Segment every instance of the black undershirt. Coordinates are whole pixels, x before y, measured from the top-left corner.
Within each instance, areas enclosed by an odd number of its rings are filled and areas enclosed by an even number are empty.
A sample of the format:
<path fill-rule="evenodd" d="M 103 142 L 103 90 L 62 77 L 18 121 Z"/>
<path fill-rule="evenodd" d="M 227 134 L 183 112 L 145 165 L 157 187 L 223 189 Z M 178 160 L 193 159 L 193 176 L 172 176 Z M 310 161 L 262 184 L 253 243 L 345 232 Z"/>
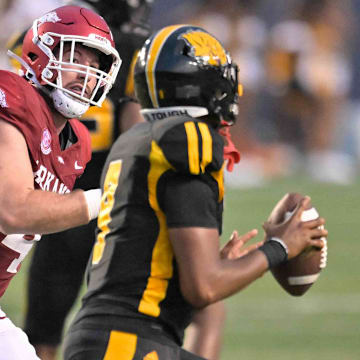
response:
<path fill-rule="evenodd" d="M 75 133 L 69 123 L 68 121 L 65 126 L 59 135 L 59 141 L 62 152 L 63 151 L 70 147 L 72 145 L 77 142 L 77 138 Z"/>

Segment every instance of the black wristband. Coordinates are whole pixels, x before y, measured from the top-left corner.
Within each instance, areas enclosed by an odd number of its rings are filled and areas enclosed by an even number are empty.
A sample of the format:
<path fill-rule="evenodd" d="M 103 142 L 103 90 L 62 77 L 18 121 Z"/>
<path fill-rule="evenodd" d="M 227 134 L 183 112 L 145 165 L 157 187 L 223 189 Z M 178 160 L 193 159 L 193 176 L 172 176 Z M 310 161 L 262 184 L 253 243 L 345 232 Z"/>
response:
<path fill-rule="evenodd" d="M 267 259 L 269 264 L 269 268 L 272 268 L 288 260 L 288 254 L 286 245 L 279 239 L 275 238 L 271 238 L 262 245 L 262 246 L 258 249 L 264 253 Z"/>

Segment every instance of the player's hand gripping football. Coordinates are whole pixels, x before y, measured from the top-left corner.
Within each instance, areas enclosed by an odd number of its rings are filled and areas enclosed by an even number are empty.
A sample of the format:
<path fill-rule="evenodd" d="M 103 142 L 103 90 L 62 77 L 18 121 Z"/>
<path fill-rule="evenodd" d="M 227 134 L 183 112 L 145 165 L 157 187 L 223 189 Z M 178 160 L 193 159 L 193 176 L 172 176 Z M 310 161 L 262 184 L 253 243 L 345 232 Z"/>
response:
<path fill-rule="evenodd" d="M 299 202 L 292 214 L 286 221 L 285 219 L 285 214 L 289 209 L 289 203 L 293 201 L 292 194 L 288 194 L 277 203 L 268 220 L 263 225 L 265 232 L 266 239 L 273 237 L 281 239 L 286 245 L 288 249 L 288 258 L 289 260 L 299 254 L 305 249 L 311 246 L 321 248 L 326 244 L 319 238 L 328 236 L 328 232 L 324 227 L 325 219 L 321 217 L 308 221 L 302 221 L 301 217 L 304 210 L 308 209 L 310 204 L 310 197 L 306 196 Z"/>
<path fill-rule="evenodd" d="M 236 259 L 241 257 L 256 249 L 261 246 L 264 242 L 260 242 L 244 247 L 244 245 L 258 234 L 258 230 L 254 229 L 239 237 L 237 230 L 234 230 L 229 240 L 222 249 L 219 256 L 223 259 Z"/>

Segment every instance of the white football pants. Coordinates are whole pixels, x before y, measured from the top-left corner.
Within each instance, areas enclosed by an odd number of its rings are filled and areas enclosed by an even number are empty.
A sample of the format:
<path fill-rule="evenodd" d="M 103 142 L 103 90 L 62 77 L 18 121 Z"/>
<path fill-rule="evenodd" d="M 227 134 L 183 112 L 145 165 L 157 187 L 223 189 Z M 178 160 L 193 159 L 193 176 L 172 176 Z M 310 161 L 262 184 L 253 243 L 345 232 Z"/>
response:
<path fill-rule="evenodd" d="M 11 320 L 7 318 L 4 312 L 2 312 L 0 307 L 0 360 L 41 360 L 36 354 L 34 347 L 30 343 L 27 336 L 23 330 L 13 324 Z"/>

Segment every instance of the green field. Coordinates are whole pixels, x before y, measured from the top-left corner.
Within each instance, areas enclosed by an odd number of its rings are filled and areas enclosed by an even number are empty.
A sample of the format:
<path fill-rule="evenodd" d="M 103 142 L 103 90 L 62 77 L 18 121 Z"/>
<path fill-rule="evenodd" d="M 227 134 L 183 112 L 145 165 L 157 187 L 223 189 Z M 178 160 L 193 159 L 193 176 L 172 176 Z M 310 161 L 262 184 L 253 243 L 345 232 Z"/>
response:
<path fill-rule="evenodd" d="M 262 239 L 261 225 L 278 199 L 288 191 L 296 191 L 310 195 L 314 204 L 322 216 L 326 218 L 329 232 L 328 245 L 328 267 L 324 270 L 316 284 L 301 298 L 292 297 L 283 291 L 273 278 L 271 274 L 267 274 L 242 292 L 227 300 L 228 316 L 222 356 L 222 360 L 244 359 L 249 360 L 265 359 L 270 360 L 353 360 L 360 359 L 360 272 L 358 267 L 360 250 L 360 240 L 357 232 L 360 221 L 360 182 L 351 186 L 342 186 L 315 184 L 302 179 L 277 181 L 260 188 L 241 189 L 237 190 L 231 189 L 227 191 L 225 204 L 224 241 L 229 237 L 233 229 L 238 229 L 240 234 L 257 227 L 260 233 L 257 240 Z M 2 308 L 16 324 L 21 326 L 24 312 L 27 259 L 21 272 L 15 277 L 1 302 Z"/>

